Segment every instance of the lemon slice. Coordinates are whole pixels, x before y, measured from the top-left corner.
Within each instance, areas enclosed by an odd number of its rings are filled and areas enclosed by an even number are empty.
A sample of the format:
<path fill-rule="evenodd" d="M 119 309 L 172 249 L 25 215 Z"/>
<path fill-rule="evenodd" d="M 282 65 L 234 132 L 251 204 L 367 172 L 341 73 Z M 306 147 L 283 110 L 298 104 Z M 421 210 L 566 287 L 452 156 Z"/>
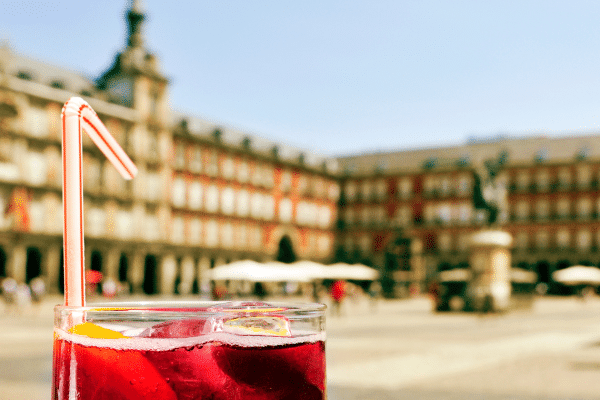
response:
<path fill-rule="evenodd" d="M 120 332 L 114 331 L 110 329 L 102 327 L 93 323 L 86 322 L 73 326 L 69 331 L 74 334 L 99 339 L 112 339 L 127 338 L 127 336 L 122 335 Z"/>
<path fill-rule="evenodd" d="M 236 334 L 247 335 L 274 336 L 291 336 L 291 333 L 288 320 L 282 317 L 271 316 L 267 317 L 250 316 L 246 317 L 235 318 L 224 321 L 223 326 L 223 331 Z"/>

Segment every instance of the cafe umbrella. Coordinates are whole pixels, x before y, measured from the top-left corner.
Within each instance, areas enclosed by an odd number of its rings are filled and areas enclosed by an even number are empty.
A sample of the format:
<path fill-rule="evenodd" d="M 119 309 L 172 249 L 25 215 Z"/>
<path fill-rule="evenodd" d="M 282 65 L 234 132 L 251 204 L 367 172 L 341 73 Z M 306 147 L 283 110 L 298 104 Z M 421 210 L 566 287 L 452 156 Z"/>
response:
<path fill-rule="evenodd" d="M 570 286 L 600 286 L 600 269 L 595 267 L 579 265 L 575 265 L 567 268 L 556 271 L 552 274 L 554 281 Z"/>

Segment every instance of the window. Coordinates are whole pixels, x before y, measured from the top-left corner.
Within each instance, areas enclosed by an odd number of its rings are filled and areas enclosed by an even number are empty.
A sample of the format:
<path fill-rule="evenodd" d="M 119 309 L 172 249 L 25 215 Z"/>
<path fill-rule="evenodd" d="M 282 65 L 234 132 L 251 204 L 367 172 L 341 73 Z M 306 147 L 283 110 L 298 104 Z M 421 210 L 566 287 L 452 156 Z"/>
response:
<path fill-rule="evenodd" d="M 519 191 L 526 191 L 529 189 L 530 183 L 530 176 L 528 172 L 526 171 L 521 171 L 517 174 L 516 179 L 516 186 Z"/>
<path fill-rule="evenodd" d="M 27 118 L 27 128 L 29 132 L 32 136 L 39 137 L 46 137 L 49 133 L 49 118 L 48 113 L 45 107 L 43 106 L 32 105 L 26 114 Z"/>
<path fill-rule="evenodd" d="M 202 170 L 202 149 L 198 146 L 194 146 L 191 150 L 191 155 L 190 159 L 189 168 L 190 172 L 195 173 L 200 173 Z"/>
<path fill-rule="evenodd" d="M 576 242 L 577 240 L 577 247 L 581 250 L 587 250 L 591 247 L 592 243 L 592 235 L 590 231 L 586 229 L 578 230 Z"/>
<path fill-rule="evenodd" d="M 461 204 L 459 207 L 458 215 L 459 221 L 462 224 L 467 224 L 471 221 L 472 215 L 472 206 L 469 204 Z"/>
<path fill-rule="evenodd" d="M 215 184 L 211 184 L 207 189 L 206 195 L 205 204 L 206 211 L 213 213 L 217 212 L 219 208 L 219 189 Z"/>
<path fill-rule="evenodd" d="M 381 225 L 385 223 L 386 219 L 386 215 L 385 208 L 382 206 L 378 206 L 373 209 L 373 214 L 374 212 L 373 218 L 377 225 Z"/>
<path fill-rule="evenodd" d="M 240 183 L 244 183 L 248 182 L 249 176 L 249 169 L 248 162 L 245 160 L 241 160 L 237 171 L 237 179 Z"/>
<path fill-rule="evenodd" d="M 157 201 L 160 199 L 162 188 L 160 176 L 158 172 L 152 171 L 148 171 L 146 175 L 146 197 L 148 201 Z"/>
<path fill-rule="evenodd" d="M 585 219 L 590 218 L 592 210 L 592 203 L 590 199 L 588 198 L 582 198 L 577 201 L 577 216 L 582 219 Z"/>
<path fill-rule="evenodd" d="M 452 250 L 452 235 L 448 233 L 441 233 L 438 238 L 438 244 L 441 251 L 448 252 Z"/>
<path fill-rule="evenodd" d="M 372 182 L 368 181 L 363 181 L 361 184 L 361 197 L 362 201 L 370 201 L 372 198 L 373 190 L 373 186 Z"/>
<path fill-rule="evenodd" d="M 132 215 L 129 211 L 121 210 L 116 213 L 116 231 L 117 237 L 123 239 L 127 239 L 131 237 L 134 231 L 133 226 L 133 220 Z"/>
<path fill-rule="evenodd" d="M 173 218 L 172 223 L 172 229 L 171 240 L 175 243 L 183 243 L 185 238 L 185 226 L 183 217 L 179 216 L 177 216 Z"/>
<path fill-rule="evenodd" d="M 405 227 L 411 224 L 412 220 L 412 215 L 411 210 L 409 206 L 401 206 L 396 212 L 396 223 L 400 226 Z"/>
<path fill-rule="evenodd" d="M 515 212 L 517 220 L 523 221 L 528 219 L 529 217 L 529 204 L 526 200 L 522 200 L 517 203 Z"/>
<path fill-rule="evenodd" d="M 558 246 L 559 247 L 564 249 L 570 247 L 570 245 L 571 235 L 569 230 L 565 228 L 558 231 L 557 234 L 556 242 Z"/>
<path fill-rule="evenodd" d="M 550 204 L 548 200 L 546 199 L 541 199 L 537 201 L 536 206 L 535 213 L 536 211 L 536 217 L 540 220 L 545 220 L 549 218 L 550 216 Z"/>
<path fill-rule="evenodd" d="M 233 179 L 233 178 L 235 174 L 235 165 L 233 160 L 231 156 L 225 156 L 222 162 L 222 176 L 226 179 Z"/>
<path fill-rule="evenodd" d="M 263 200 L 262 198 L 263 204 L 263 211 L 262 216 L 265 220 L 270 221 L 274 219 L 275 209 L 275 202 L 273 196 L 271 195 L 265 194 L 267 195 L 263 195 Z"/>
<path fill-rule="evenodd" d="M 547 230 L 541 230 L 536 233 L 536 244 L 537 248 L 542 249 L 547 249 L 549 246 L 550 236 Z"/>
<path fill-rule="evenodd" d="M 250 202 L 250 214 L 253 218 L 257 219 L 261 219 L 263 214 L 262 210 L 263 204 L 263 197 L 261 193 L 256 192 L 251 195 Z"/>
<path fill-rule="evenodd" d="M 29 151 L 27 154 L 27 182 L 33 185 L 41 185 L 47 182 L 47 166 L 46 159 L 43 153 L 36 151 Z"/>
<path fill-rule="evenodd" d="M 237 196 L 236 207 L 236 214 L 241 217 L 247 217 L 249 213 L 250 207 L 250 197 L 248 191 L 243 189 L 238 192 Z"/>
<path fill-rule="evenodd" d="M 550 176 L 548 170 L 544 168 L 539 170 L 538 171 L 536 175 L 536 184 L 538 191 L 543 192 L 545 192 L 549 191 L 550 187 Z"/>
<path fill-rule="evenodd" d="M 318 212 L 318 223 L 319 227 L 324 228 L 324 229 L 329 227 L 331 223 L 331 219 L 332 213 L 330 207 L 326 205 L 323 205 L 319 207 Z"/>
<path fill-rule="evenodd" d="M 160 225 L 159 220 L 157 216 L 153 214 L 148 214 L 145 216 L 145 220 L 143 232 L 144 238 L 149 241 L 155 241 L 160 239 Z"/>
<path fill-rule="evenodd" d="M 189 185 L 188 200 L 188 204 L 190 209 L 195 210 L 199 210 L 202 208 L 203 198 L 203 187 L 201 181 L 194 181 Z"/>
<path fill-rule="evenodd" d="M 330 182 L 328 185 L 328 196 L 329 200 L 333 201 L 337 201 L 339 199 L 340 193 L 340 188 L 338 184 L 334 182 Z"/>
<path fill-rule="evenodd" d="M 292 175 L 290 171 L 288 170 L 283 170 L 281 174 L 281 179 L 280 186 L 281 190 L 285 193 L 287 193 L 291 190 L 292 186 Z"/>
<path fill-rule="evenodd" d="M 190 222 L 189 235 L 188 242 L 193 245 L 199 245 L 201 241 L 202 237 L 202 224 L 199 218 L 193 218 Z"/>
<path fill-rule="evenodd" d="M 232 215 L 235 210 L 235 191 L 230 187 L 225 187 L 221 192 L 221 210 L 223 214 L 228 215 Z"/>
<path fill-rule="evenodd" d="M 186 202 L 186 185 L 184 179 L 181 177 L 177 177 L 173 180 L 172 189 L 172 200 L 173 206 L 178 207 L 184 207 Z"/>
<path fill-rule="evenodd" d="M 413 187 L 413 183 L 411 179 L 409 178 L 403 178 L 398 182 L 398 187 L 399 191 L 398 192 L 401 199 L 405 200 L 410 198 L 412 194 Z"/>
<path fill-rule="evenodd" d="M 572 182 L 571 180 L 572 178 L 570 169 L 565 167 L 566 168 L 561 168 L 558 172 L 558 178 L 559 188 L 565 190 L 570 188 Z"/>
<path fill-rule="evenodd" d="M 217 176 L 219 172 L 218 163 L 218 155 L 216 150 L 212 149 L 209 154 L 207 162 L 206 171 L 207 175 L 211 176 L 212 177 Z"/>
<path fill-rule="evenodd" d="M 586 165 L 582 165 L 577 168 L 577 183 L 580 189 L 585 189 L 589 188 L 591 184 L 592 174 L 590 167 Z"/>
<path fill-rule="evenodd" d="M 177 169 L 184 169 L 186 164 L 185 157 L 185 148 L 184 143 L 180 142 L 175 145 L 175 151 L 174 168 Z"/>
<path fill-rule="evenodd" d="M 385 180 L 381 179 L 375 182 L 375 188 L 376 196 L 378 201 L 382 201 L 386 199 L 387 195 L 387 183 Z"/>
<path fill-rule="evenodd" d="M 347 181 L 344 187 L 344 191 L 345 197 L 348 202 L 353 202 L 356 198 L 357 190 L 357 186 L 355 182 L 353 181 Z"/>
<path fill-rule="evenodd" d="M 447 204 L 440 204 L 438 207 L 438 218 L 440 222 L 446 225 L 450 224 L 452 220 L 452 209 L 451 205 Z"/>
<path fill-rule="evenodd" d="M 232 248 L 234 244 L 234 233 L 233 226 L 231 222 L 227 222 L 222 225 L 220 230 L 221 232 L 221 243 L 224 248 Z"/>
<path fill-rule="evenodd" d="M 465 196 L 470 194 L 472 189 L 472 177 L 469 175 L 461 175 L 458 180 L 458 185 L 457 190 L 459 195 L 461 196 Z"/>
<path fill-rule="evenodd" d="M 219 243 L 219 226 L 216 220 L 210 219 L 206 224 L 206 228 L 205 243 L 207 247 L 216 247 Z"/>
<path fill-rule="evenodd" d="M 571 214 L 571 206 L 569 198 L 563 197 L 564 198 L 560 198 L 557 202 L 557 215 L 559 218 L 564 219 L 569 218 Z"/>
<path fill-rule="evenodd" d="M 451 188 L 452 190 L 451 184 L 451 180 L 449 176 L 442 176 L 440 180 L 440 192 L 442 196 L 449 196 L 451 193 Z"/>
<path fill-rule="evenodd" d="M 515 245 L 518 249 L 523 250 L 527 249 L 529 245 L 529 236 L 527 232 L 523 231 L 516 233 L 515 241 Z"/>
<path fill-rule="evenodd" d="M 284 198 L 280 200 L 279 205 L 279 209 L 278 213 L 279 219 L 282 223 L 290 223 L 292 219 L 293 213 L 293 208 L 292 201 L 288 198 Z"/>

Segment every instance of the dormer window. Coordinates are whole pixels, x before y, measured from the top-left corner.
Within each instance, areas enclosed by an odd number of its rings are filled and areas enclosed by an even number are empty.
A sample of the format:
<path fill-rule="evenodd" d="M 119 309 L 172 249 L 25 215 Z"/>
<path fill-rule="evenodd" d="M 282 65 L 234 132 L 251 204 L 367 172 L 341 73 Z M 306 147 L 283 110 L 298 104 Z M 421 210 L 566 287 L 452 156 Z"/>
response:
<path fill-rule="evenodd" d="M 20 71 L 17 73 L 17 77 L 20 79 L 26 80 L 29 81 L 33 80 L 32 76 L 29 72 L 25 71 Z"/>
<path fill-rule="evenodd" d="M 548 150 L 545 148 L 542 149 L 538 150 L 534 158 L 534 161 L 537 163 L 542 163 L 548 160 Z"/>
<path fill-rule="evenodd" d="M 65 89 L 65 83 L 59 80 L 53 80 L 50 84 L 51 87 L 58 89 Z"/>

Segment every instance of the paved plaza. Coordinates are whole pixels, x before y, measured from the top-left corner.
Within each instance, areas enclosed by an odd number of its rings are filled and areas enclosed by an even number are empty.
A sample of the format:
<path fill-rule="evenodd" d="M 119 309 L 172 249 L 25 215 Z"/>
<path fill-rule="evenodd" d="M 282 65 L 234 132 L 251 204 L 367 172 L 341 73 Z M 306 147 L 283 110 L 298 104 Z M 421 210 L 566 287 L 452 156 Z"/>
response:
<path fill-rule="evenodd" d="M 342 316 L 329 315 L 327 323 L 327 352 L 328 400 L 370 399 L 375 400 L 399 399 L 436 400 L 480 399 L 503 400 L 580 399 L 600 399 L 600 299 L 594 298 L 584 302 L 575 298 L 543 298 L 537 300 L 532 310 L 495 315 L 432 313 L 429 298 L 418 298 L 407 300 L 381 301 L 374 306 L 365 299 L 344 304 Z M 52 336 L 52 305 L 62 300 L 54 296 L 38 307 L 25 310 L 19 315 L 0 310 L 0 399 L 50 399 Z"/>

